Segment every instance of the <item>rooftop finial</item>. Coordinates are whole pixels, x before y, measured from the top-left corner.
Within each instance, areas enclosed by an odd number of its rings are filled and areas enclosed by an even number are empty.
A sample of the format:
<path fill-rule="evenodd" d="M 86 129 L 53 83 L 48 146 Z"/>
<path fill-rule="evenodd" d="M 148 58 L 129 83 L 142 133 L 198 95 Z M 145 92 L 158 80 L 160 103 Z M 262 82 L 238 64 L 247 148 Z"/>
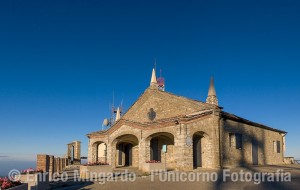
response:
<path fill-rule="evenodd" d="M 217 105 L 218 105 L 218 101 L 215 88 L 214 83 L 214 78 L 212 77 L 211 76 L 209 89 L 208 94 L 208 96 L 206 100 L 206 103 Z"/>
<path fill-rule="evenodd" d="M 121 115 L 120 107 L 118 107 L 116 115 L 116 117 L 115 121 L 117 122 L 119 119 L 120 121 Z"/>
<path fill-rule="evenodd" d="M 208 96 L 212 96 L 210 95 L 216 96 L 216 93 L 214 83 L 214 79 L 215 78 L 211 77 L 210 82 L 209 91 L 208 92 Z"/>
<path fill-rule="evenodd" d="M 150 87 L 157 88 L 158 85 L 157 84 L 156 72 L 154 68 L 153 67 L 152 73 L 151 82 L 150 83 Z"/>

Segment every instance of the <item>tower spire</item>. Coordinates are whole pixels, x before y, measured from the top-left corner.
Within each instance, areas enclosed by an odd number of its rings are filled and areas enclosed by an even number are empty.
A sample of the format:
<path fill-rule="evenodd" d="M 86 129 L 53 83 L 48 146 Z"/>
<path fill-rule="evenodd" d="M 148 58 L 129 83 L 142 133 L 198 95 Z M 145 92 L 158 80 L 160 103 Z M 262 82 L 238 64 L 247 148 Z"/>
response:
<path fill-rule="evenodd" d="M 120 121 L 121 115 L 120 107 L 118 107 L 116 115 L 116 117 L 115 121 L 117 122 L 119 119 Z"/>
<path fill-rule="evenodd" d="M 214 83 L 214 78 L 212 77 L 211 76 L 209 89 L 208 94 L 208 96 L 206 100 L 206 104 L 207 103 L 211 104 L 219 106 L 218 105 L 218 101 L 215 88 Z"/>
<path fill-rule="evenodd" d="M 150 87 L 155 88 L 157 88 L 158 84 L 157 83 L 156 72 L 154 68 L 153 67 L 152 73 L 151 82 L 150 83 Z"/>

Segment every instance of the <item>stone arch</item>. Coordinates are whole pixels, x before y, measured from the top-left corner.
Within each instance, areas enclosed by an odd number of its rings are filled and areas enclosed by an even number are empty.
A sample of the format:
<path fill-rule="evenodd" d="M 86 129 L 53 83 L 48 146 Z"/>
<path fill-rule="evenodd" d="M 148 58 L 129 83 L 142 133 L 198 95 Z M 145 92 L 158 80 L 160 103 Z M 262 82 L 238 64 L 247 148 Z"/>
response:
<path fill-rule="evenodd" d="M 92 157 L 93 162 L 98 162 L 107 163 L 108 159 L 107 161 L 107 152 L 108 146 L 107 148 L 107 143 L 106 143 L 102 141 L 97 141 L 93 143 L 92 148 L 93 155 L 92 153 L 92 155 L 93 159 Z"/>
<path fill-rule="evenodd" d="M 146 139 L 145 137 L 146 151 L 145 157 L 146 162 L 149 161 L 155 161 L 163 163 L 166 163 L 167 167 L 170 168 L 175 168 L 174 155 L 175 135 L 169 132 L 159 132 L 149 135 Z"/>
<path fill-rule="evenodd" d="M 74 141 L 74 142 L 67 144 L 68 149 L 67 152 L 67 156 L 70 162 L 69 164 L 74 165 L 80 165 L 81 163 L 81 142 L 79 141 Z"/>
<path fill-rule="evenodd" d="M 177 137 L 176 128 L 176 127 L 172 128 L 173 129 L 167 128 L 169 129 L 164 128 L 153 130 L 150 131 L 152 132 L 148 131 L 150 132 L 145 132 L 144 130 L 143 135 L 146 138 L 143 138 L 147 141 L 148 140 L 154 136 L 158 135 L 159 134 L 169 134 L 171 138 L 171 135 L 174 140 L 175 140 L 176 135 Z"/>
<path fill-rule="evenodd" d="M 209 168 L 211 167 L 212 157 L 211 158 L 212 152 L 212 143 L 210 138 L 208 134 L 202 131 L 197 131 L 193 133 L 192 137 L 193 143 L 192 147 L 193 157 L 193 168 L 195 169 L 200 167 L 203 168 Z"/>
<path fill-rule="evenodd" d="M 115 167 L 123 167 L 127 166 L 138 167 L 139 163 L 139 140 L 137 136 L 129 133 L 130 134 L 122 134 L 117 137 L 113 140 L 111 144 L 112 153 L 112 166 Z"/>

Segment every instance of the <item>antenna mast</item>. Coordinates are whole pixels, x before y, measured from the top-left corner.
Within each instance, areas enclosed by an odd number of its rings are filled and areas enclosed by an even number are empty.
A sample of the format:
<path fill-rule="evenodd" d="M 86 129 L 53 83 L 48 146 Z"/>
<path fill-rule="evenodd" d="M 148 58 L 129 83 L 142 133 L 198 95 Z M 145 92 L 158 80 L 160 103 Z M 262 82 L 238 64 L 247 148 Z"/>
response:
<path fill-rule="evenodd" d="M 162 69 L 160 69 L 160 76 L 157 80 L 158 85 L 158 89 L 162 91 L 165 91 L 165 78 L 162 77 Z"/>

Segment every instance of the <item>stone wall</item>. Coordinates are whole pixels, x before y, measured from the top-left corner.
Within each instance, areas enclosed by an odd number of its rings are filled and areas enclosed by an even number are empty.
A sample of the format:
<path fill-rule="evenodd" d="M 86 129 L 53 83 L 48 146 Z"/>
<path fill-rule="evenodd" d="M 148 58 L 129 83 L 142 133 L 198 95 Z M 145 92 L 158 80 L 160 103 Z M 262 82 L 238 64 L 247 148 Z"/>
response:
<path fill-rule="evenodd" d="M 81 142 L 79 141 L 74 141 L 74 142 L 67 144 L 67 155 L 68 159 L 72 160 L 72 164 L 75 165 L 80 165 L 81 163 Z M 73 157 L 73 161 L 72 159 Z"/>
<path fill-rule="evenodd" d="M 42 154 L 38 154 L 40 155 L 37 155 L 37 169 L 43 170 L 44 172 L 48 172 L 50 167 L 50 159 L 49 155 Z"/>
<path fill-rule="evenodd" d="M 258 165 L 273 164 L 283 164 L 284 140 L 284 132 L 282 133 L 260 127 L 253 126 L 230 120 L 224 120 L 224 116 L 222 111 L 219 107 L 168 93 L 152 89 L 147 89 L 144 93 L 120 120 L 109 130 L 88 134 L 89 139 L 88 158 L 88 162 L 95 162 L 97 157 L 97 145 L 104 142 L 107 146 L 107 162 L 114 168 L 118 166 L 118 152 L 117 148 L 118 144 L 124 142 L 133 144 L 133 166 L 142 169 L 146 162 L 151 160 L 151 139 L 158 137 L 172 139 L 172 143 L 167 143 L 167 155 L 166 153 L 167 166 L 176 170 L 187 171 L 192 171 L 195 167 L 210 168 L 220 168 L 224 166 L 239 166 L 249 164 L 253 165 L 252 154 L 252 141 L 258 144 Z M 233 146 L 229 145 L 229 134 L 241 134 L 243 147 L 240 150 Z M 280 153 L 276 152 L 274 147 L 278 140 L 280 144 Z M 194 148 L 192 143 L 200 138 L 200 143 Z M 197 153 L 199 160 L 195 161 L 195 153 Z M 161 153 L 163 163 L 165 154 Z M 233 140 L 232 144 L 236 143 Z"/>
<path fill-rule="evenodd" d="M 177 170 L 189 171 L 193 170 L 193 146 L 187 146 L 186 141 L 187 137 L 193 137 L 194 134 L 199 132 L 204 135 L 202 144 L 203 148 L 203 168 L 220 168 L 218 137 L 218 127 L 219 116 L 211 115 L 189 123 L 181 124 L 174 124 L 170 126 L 163 126 L 150 128 L 146 128 L 143 130 L 126 125 L 121 126 L 110 135 L 105 137 L 93 138 L 89 140 L 89 162 L 93 162 L 94 160 L 97 149 L 93 145 L 102 142 L 107 143 L 108 152 L 107 157 L 108 162 L 113 168 L 118 166 L 117 162 L 118 158 L 117 143 L 119 138 L 125 135 L 130 135 L 138 140 L 137 146 L 134 146 L 133 151 L 133 166 L 141 169 L 146 162 L 150 160 L 150 142 L 153 137 L 166 136 L 174 142 L 167 142 L 167 152 L 166 155 L 161 151 L 161 160 L 163 164 L 166 157 L 167 163 L 167 167 Z M 165 143 L 161 141 L 160 147 Z"/>
<path fill-rule="evenodd" d="M 251 165 L 253 164 L 252 155 L 252 145 L 253 141 L 256 141 L 258 145 L 258 165 L 269 165 L 284 164 L 283 155 L 283 137 L 281 133 L 249 125 L 235 121 L 229 120 L 223 121 L 221 143 L 222 141 L 222 158 L 224 166 L 230 166 Z M 238 150 L 235 146 L 237 142 L 233 141 L 230 147 L 230 138 L 229 134 L 237 134 L 235 133 L 242 134 L 242 148 Z M 278 140 L 280 143 L 280 153 L 277 153 L 277 148 L 278 147 L 274 148 L 274 142 L 276 143 Z"/>
<path fill-rule="evenodd" d="M 183 115 L 203 110 L 215 108 L 215 106 L 190 99 L 180 96 L 174 95 L 170 93 L 151 89 L 147 89 L 144 93 L 139 99 L 122 118 L 138 122 L 150 122 L 148 115 L 150 108 L 153 108 L 156 114 L 155 120 L 163 119 L 166 118 L 175 117 L 179 115 Z"/>
<path fill-rule="evenodd" d="M 129 125 L 123 125 L 115 130 L 112 134 L 106 136 L 90 139 L 89 152 L 89 156 L 95 154 L 95 149 L 91 149 L 92 145 L 98 142 L 102 142 L 107 143 L 107 161 L 114 169 L 117 165 L 118 156 L 117 145 L 123 135 L 132 136 L 127 138 L 138 139 L 133 150 L 133 166 L 142 169 L 144 164 L 150 160 L 150 142 L 152 138 L 159 136 L 167 136 L 175 141 L 173 142 L 168 142 L 166 158 L 167 162 L 167 167 L 183 171 L 190 171 L 194 169 L 193 151 L 193 145 L 187 145 L 187 138 L 193 139 L 195 135 L 201 135 L 201 146 L 202 168 L 216 168 L 232 166 L 253 165 L 252 154 L 252 141 L 255 140 L 258 144 L 258 165 L 277 164 L 284 164 L 283 159 L 284 143 L 282 133 L 229 120 L 223 120 L 220 116 L 218 110 L 214 110 L 213 114 L 188 122 L 173 124 L 168 126 L 146 127 L 143 130 Z M 237 133 L 242 134 L 242 149 L 236 149 L 234 141 L 230 147 L 229 140 L 229 134 L 235 134 Z M 280 142 L 280 152 L 279 154 L 273 144 L 278 141 Z M 161 161 L 164 163 L 165 154 L 161 151 Z"/>
<path fill-rule="evenodd" d="M 193 138 L 195 134 L 199 134 L 202 136 L 201 141 L 201 145 L 202 153 L 201 151 L 202 163 L 202 168 L 221 168 L 220 161 L 219 150 L 219 117 L 217 113 L 211 115 L 211 116 L 204 119 L 187 124 L 183 126 L 186 131 L 184 137 L 184 142 L 187 137 Z M 193 146 L 189 146 L 185 145 L 184 148 L 184 154 L 182 163 L 184 163 L 183 167 L 189 170 L 193 170 Z"/>
<path fill-rule="evenodd" d="M 42 172 L 47 172 L 49 175 L 49 181 L 51 181 L 54 173 L 60 173 L 67 167 L 70 160 L 66 158 L 61 158 L 57 157 L 57 158 L 53 156 L 44 154 L 38 154 L 37 157 L 37 169 L 40 169 L 44 171 Z"/>

